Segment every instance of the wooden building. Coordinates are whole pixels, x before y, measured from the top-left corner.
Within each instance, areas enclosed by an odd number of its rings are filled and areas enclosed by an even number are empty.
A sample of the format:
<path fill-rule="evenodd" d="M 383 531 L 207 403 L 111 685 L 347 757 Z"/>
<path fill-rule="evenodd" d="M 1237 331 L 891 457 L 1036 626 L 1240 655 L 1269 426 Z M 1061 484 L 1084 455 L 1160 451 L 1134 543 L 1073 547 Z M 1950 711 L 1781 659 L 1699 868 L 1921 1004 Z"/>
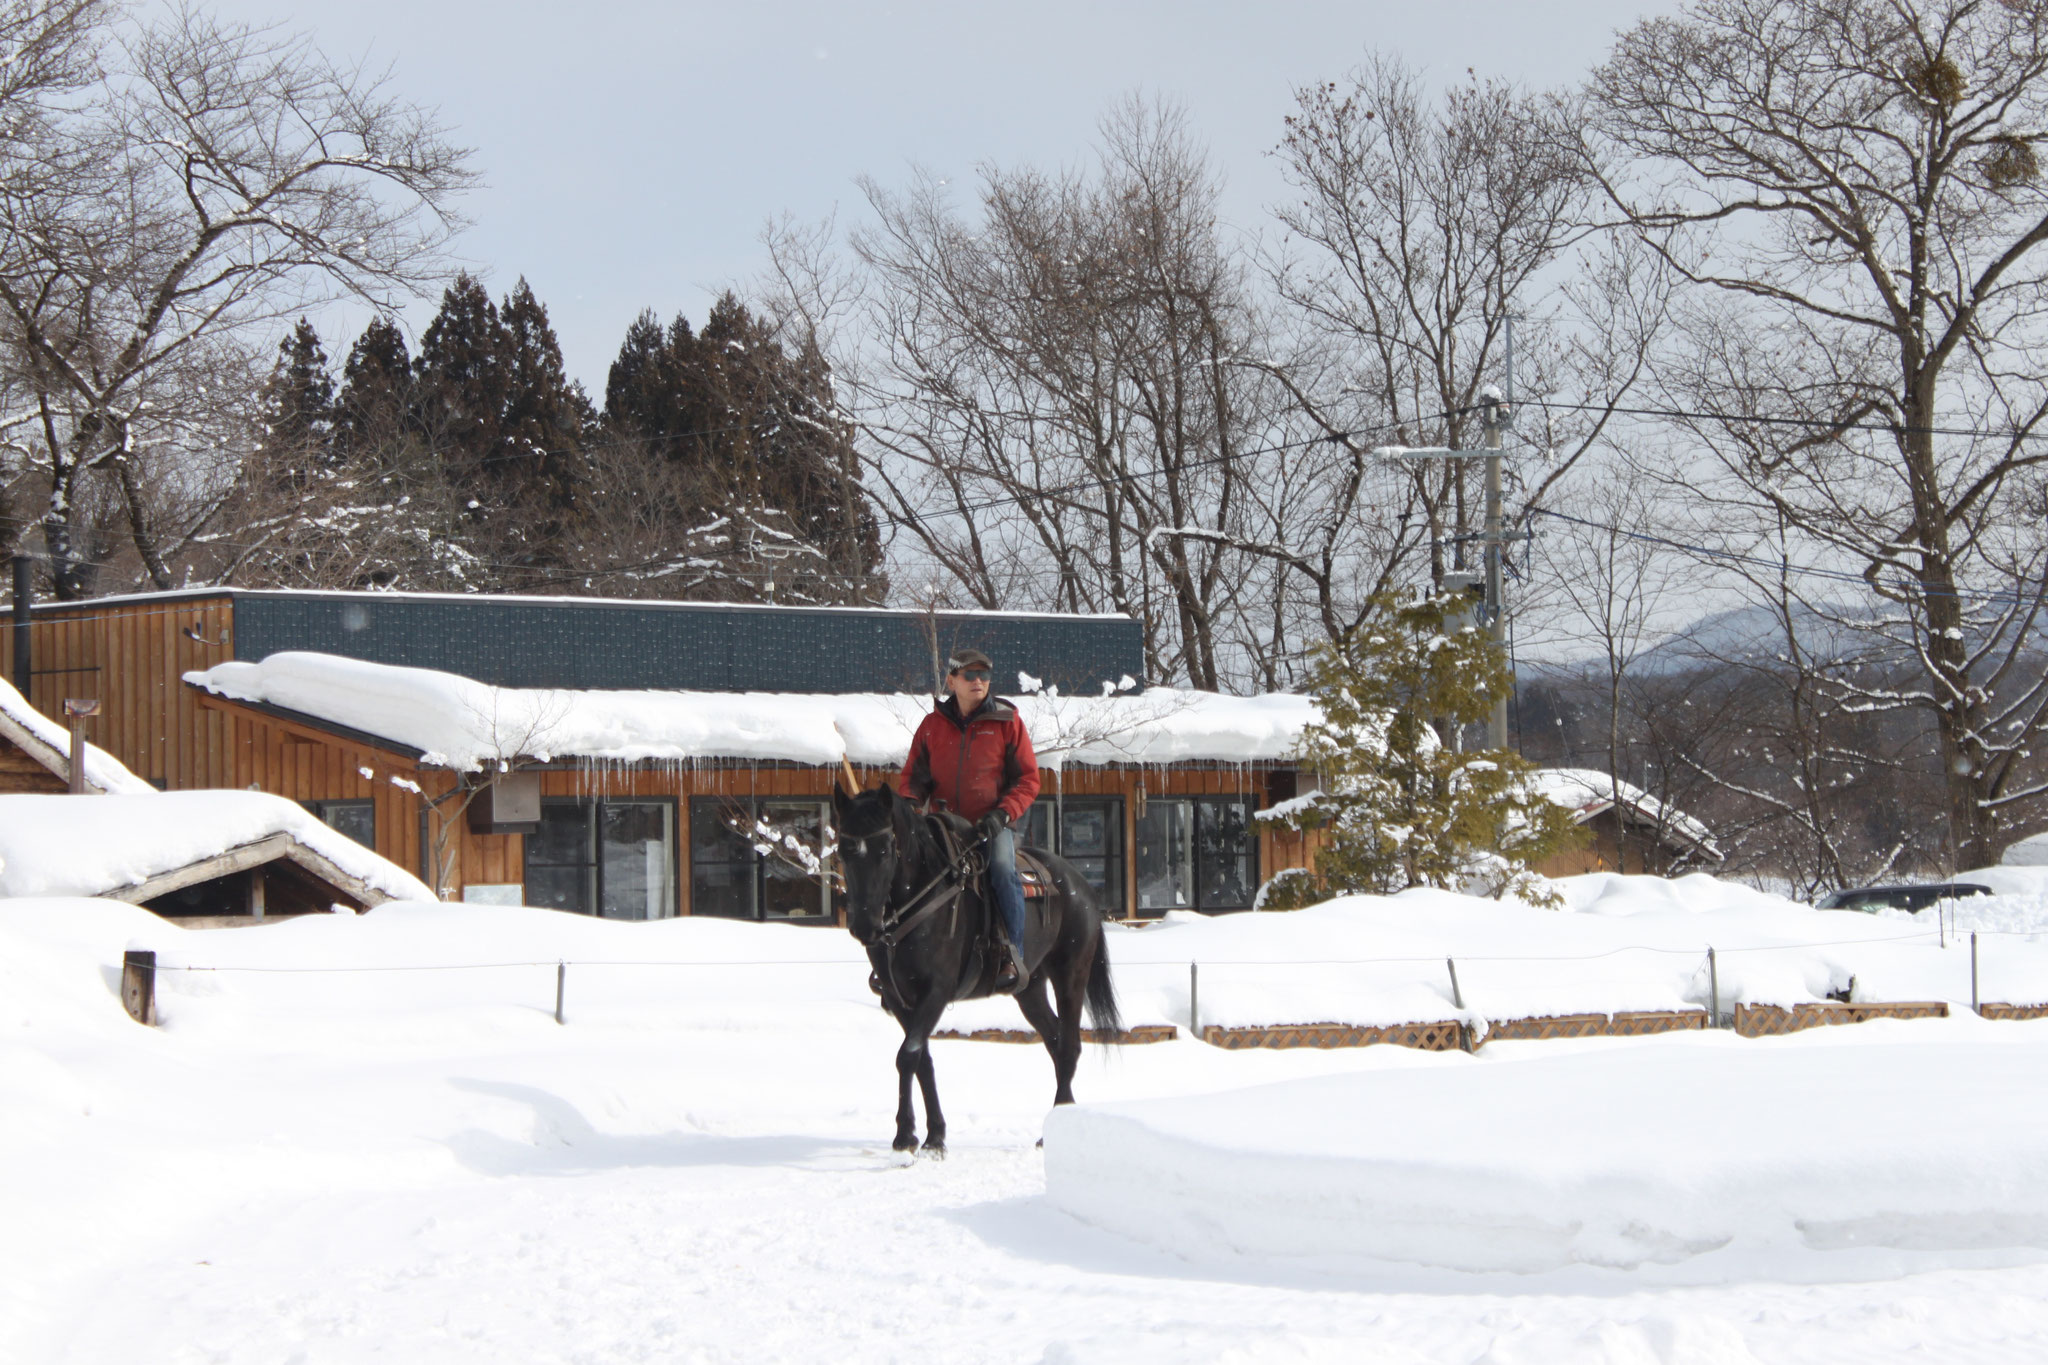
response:
<path fill-rule="evenodd" d="M 233 782 L 296 799 L 454 898 L 534 904 L 631 920 L 689 914 L 822 922 L 838 917 L 827 879 L 820 877 L 832 791 L 847 764 L 863 787 L 894 780 L 928 696 L 582 692 L 496 689 L 444 675 L 302 655 L 216 669 L 189 682 L 198 705 L 232 729 Z M 1020 702 L 1049 751 L 1024 837 L 1073 860 L 1119 917 L 1153 917 L 1174 909 L 1222 911 L 1248 909 L 1264 877 L 1305 857 L 1299 835 L 1252 820 L 1254 811 L 1294 794 L 1293 742 L 1310 709 L 1304 698 L 1232 698 L 1155 691 L 1138 696 Z M 555 711 L 555 729 L 536 743 L 526 720 L 511 723 L 509 745 L 483 735 L 482 716 L 511 717 L 528 708 Z M 808 761 L 793 751 L 820 742 L 825 746 Z"/>
<path fill-rule="evenodd" d="M 64 794 L 70 791 L 71 763 L 70 736 L 66 728 L 31 707 L 16 689 L 0 680 L 0 794 Z M 102 750 L 88 742 L 84 749 L 84 789 L 87 794 L 140 794 L 155 790 Z"/>
<path fill-rule="evenodd" d="M 516 779 L 496 789 L 435 759 L 436 734 L 395 735 L 301 707 L 215 695 L 185 677 L 295 653 L 442 675 L 489 688 L 599 698 L 642 689 L 729 697 L 762 693 L 891 696 L 914 712 L 928 705 L 938 659 L 971 646 L 1072 696 L 1135 689 L 1144 676 L 1141 628 L 1129 617 L 897 611 L 446 595 L 209 589 L 34 606 L 28 694 L 47 713 L 72 696 L 101 701 L 91 737 L 140 776 L 161 789 L 251 788 L 289 797 L 454 897 L 526 900 L 627 917 L 697 913 L 822 920 L 833 912 L 821 882 L 781 859 L 758 856 L 732 826 L 743 815 L 800 830 L 820 828 L 838 764 L 751 751 L 743 740 L 683 761 L 630 761 L 603 754 L 515 754 Z M 1127 915 L 1248 907 L 1261 878 L 1303 856 L 1291 832 L 1261 832 L 1249 813 L 1293 793 L 1290 734 L 1248 754 L 1241 744 L 1178 749 L 1144 761 L 1063 762 L 1048 779 L 1029 837 L 1060 848 L 1097 878 L 1114 908 Z M 539 804 L 532 820 L 479 818 L 515 786 Z M 864 782 L 879 782 L 901 759 L 881 747 L 853 753 Z M 0 609 L 0 636 L 15 623 Z"/>
<path fill-rule="evenodd" d="M 1545 769 L 1538 777 L 1543 791 L 1556 803 L 1572 812 L 1575 821 L 1589 830 L 1591 836 L 1582 847 L 1557 856 L 1537 869 L 1546 876 L 1561 877 L 1596 872 L 1662 875 L 1701 870 L 1724 859 L 1705 824 L 1633 785 L 1592 769 Z"/>

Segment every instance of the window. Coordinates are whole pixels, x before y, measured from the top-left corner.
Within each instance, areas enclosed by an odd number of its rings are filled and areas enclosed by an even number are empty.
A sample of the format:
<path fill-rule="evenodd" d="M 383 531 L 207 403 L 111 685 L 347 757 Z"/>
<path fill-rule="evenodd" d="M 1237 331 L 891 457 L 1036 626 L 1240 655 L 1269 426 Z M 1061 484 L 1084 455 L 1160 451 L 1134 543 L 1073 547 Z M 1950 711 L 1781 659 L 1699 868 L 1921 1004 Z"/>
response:
<path fill-rule="evenodd" d="M 1123 836 L 1123 800 L 1117 797 L 1063 797 L 1039 799 L 1030 809 L 1020 835 L 1023 842 L 1056 852 L 1073 864 L 1095 889 L 1107 914 L 1121 917 L 1126 911 Z"/>
<path fill-rule="evenodd" d="M 538 829 L 525 836 L 525 894 L 527 903 L 614 919 L 643 920 L 674 916 L 674 802 L 661 799 L 571 799 L 544 799 Z"/>
<path fill-rule="evenodd" d="M 368 848 L 375 849 L 375 805 L 371 799 L 355 800 L 324 800 L 303 802 L 305 807 L 325 824 Z"/>
<path fill-rule="evenodd" d="M 822 856 L 830 802 L 798 798 L 695 798 L 690 803 L 691 913 L 747 919 L 813 920 L 834 915 L 828 880 L 811 873 L 804 861 Z M 769 842 L 755 830 L 756 823 L 769 826 L 785 841 L 793 840 L 802 848 L 763 853 Z"/>
<path fill-rule="evenodd" d="M 1258 886 L 1257 847 L 1251 825 L 1252 801 L 1242 797 L 1206 797 L 1198 798 L 1151 798 L 1136 823 L 1135 852 L 1139 911 L 1157 913 L 1172 909 L 1214 911 L 1250 908 Z"/>

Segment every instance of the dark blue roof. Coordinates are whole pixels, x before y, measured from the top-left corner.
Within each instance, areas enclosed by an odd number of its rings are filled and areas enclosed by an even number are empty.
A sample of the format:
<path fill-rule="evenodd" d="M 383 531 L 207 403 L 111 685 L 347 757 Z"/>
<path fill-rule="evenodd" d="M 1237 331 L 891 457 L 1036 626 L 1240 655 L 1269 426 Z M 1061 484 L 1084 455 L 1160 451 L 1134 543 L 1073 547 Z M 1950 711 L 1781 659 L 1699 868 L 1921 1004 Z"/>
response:
<path fill-rule="evenodd" d="M 999 691 L 1012 690 L 1019 669 L 1069 691 L 1094 691 L 1125 676 L 1144 682 L 1142 631 L 1137 621 L 1124 617 L 898 611 L 454 595 L 233 591 L 235 658 L 251 662 L 288 650 L 310 650 L 388 664 L 443 670 L 500 686 L 533 687 L 818 692 L 923 692 L 933 688 L 933 629 L 939 652 L 971 647 L 986 651 L 996 663 Z"/>

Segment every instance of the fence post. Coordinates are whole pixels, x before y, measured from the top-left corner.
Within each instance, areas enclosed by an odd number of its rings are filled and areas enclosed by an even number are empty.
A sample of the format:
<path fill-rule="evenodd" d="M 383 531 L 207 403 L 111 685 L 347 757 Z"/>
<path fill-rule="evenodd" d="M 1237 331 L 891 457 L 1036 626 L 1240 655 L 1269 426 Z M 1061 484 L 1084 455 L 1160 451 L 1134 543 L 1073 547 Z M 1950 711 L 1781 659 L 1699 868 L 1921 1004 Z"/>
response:
<path fill-rule="evenodd" d="M 1454 960 L 1448 957 L 1446 960 L 1455 1007 L 1462 1011 L 1465 1007 Z"/>
<path fill-rule="evenodd" d="M 1189 965 L 1189 1012 L 1191 1032 L 1197 1041 L 1201 1039 L 1201 1031 L 1199 1021 L 1199 993 L 1198 964 L 1192 961 Z"/>
<path fill-rule="evenodd" d="M 129 950 L 124 953 L 121 992 L 124 1009 L 139 1023 L 154 1026 L 158 1021 L 155 1000 L 156 952 L 147 950 Z"/>
<path fill-rule="evenodd" d="M 1970 935 L 1971 999 L 1972 1013 L 1980 1013 L 1978 955 L 1978 933 L 1974 931 Z"/>
<path fill-rule="evenodd" d="M 1707 953 L 1707 960 L 1710 976 L 1710 1011 L 1709 1026 L 1713 1028 L 1721 1028 L 1720 1019 L 1717 960 L 1715 949 L 1710 946 Z"/>
<path fill-rule="evenodd" d="M 566 975 L 566 961 L 558 961 L 556 998 L 554 1015 L 556 1024 L 560 1025 L 564 1023 L 564 1006 Z"/>

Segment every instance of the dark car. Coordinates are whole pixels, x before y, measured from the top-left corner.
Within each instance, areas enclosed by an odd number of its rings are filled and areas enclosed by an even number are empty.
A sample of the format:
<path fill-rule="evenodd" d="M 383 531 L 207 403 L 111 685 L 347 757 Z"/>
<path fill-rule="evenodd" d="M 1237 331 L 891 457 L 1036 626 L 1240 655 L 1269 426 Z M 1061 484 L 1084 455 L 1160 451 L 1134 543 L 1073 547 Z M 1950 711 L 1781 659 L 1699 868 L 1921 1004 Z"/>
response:
<path fill-rule="evenodd" d="M 1993 894 L 1988 886 L 1968 883 L 1935 883 L 1911 885 L 1886 885 L 1844 890 L 1833 893 L 1816 902 L 1816 909 L 1873 912 L 1884 909 L 1896 909 L 1915 913 L 1932 906 L 1938 901 Z"/>

